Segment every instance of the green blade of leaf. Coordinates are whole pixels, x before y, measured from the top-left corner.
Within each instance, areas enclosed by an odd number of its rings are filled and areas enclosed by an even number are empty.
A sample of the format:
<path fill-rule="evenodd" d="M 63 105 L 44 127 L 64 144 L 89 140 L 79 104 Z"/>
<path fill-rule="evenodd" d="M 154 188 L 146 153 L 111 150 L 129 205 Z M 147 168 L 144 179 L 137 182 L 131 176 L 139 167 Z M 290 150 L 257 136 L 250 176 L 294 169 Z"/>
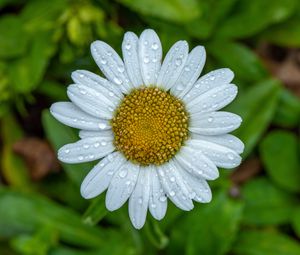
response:
<path fill-rule="evenodd" d="M 242 189 L 242 196 L 245 203 L 245 207 L 243 217 L 243 223 L 247 224 L 262 225 L 268 225 L 281 224 L 290 223 L 292 215 L 295 208 L 296 200 L 292 195 L 278 188 L 271 183 L 268 179 L 264 178 L 258 178 L 246 183 Z"/>
<path fill-rule="evenodd" d="M 104 236 L 101 230 L 85 225 L 82 222 L 80 216 L 73 211 L 64 207 L 58 205 L 43 197 L 33 194 L 25 194 L 8 190 L 4 188 L 0 188 L 0 235 L 5 236 L 14 235 L 18 233 L 31 233 L 35 232 L 43 226 L 46 226 L 58 231 L 60 239 L 68 243 L 88 247 L 100 247 L 104 241 Z"/>
<path fill-rule="evenodd" d="M 225 20 L 221 26 L 218 32 L 218 36 L 222 37 L 241 38 L 252 36 L 266 28 L 270 25 L 281 22 L 286 19 L 293 14 L 296 10 L 297 0 L 288 0 L 284 1 L 278 0 L 273 0 L 271 4 L 269 0 L 255 0 L 249 1 L 245 0 L 241 0 L 234 15 Z"/>
<path fill-rule="evenodd" d="M 48 110 L 45 110 L 42 115 L 42 121 L 46 135 L 50 143 L 51 143 L 55 150 L 57 150 L 64 145 L 70 143 L 74 142 L 78 140 L 78 136 L 73 129 L 64 125 L 60 123 L 52 116 Z M 82 164 L 62 164 L 64 169 L 69 177 L 73 182 L 79 186 L 84 177 L 92 167 L 94 163 L 84 163 Z"/>
<path fill-rule="evenodd" d="M 273 79 L 269 79 L 261 82 L 248 89 L 245 93 L 238 97 L 227 109 L 229 111 L 234 112 L 238 114 L 242 117 L 243 121 L 239 129 L 233 133 L 240 138 L 244 142 L 245 146 L 245 150 L 243 154 L 244 157 L 248 156 L 252 151 L 262 135 L 269 125 L 273 117 L 278 101 L 280 91 L 281 87 L 279 82 Z"/>
<path fill-rule="evenodd" d="M 103 194 L 92 200 L 89 206 L 83 215 L 83 221 L 87 224 L 92 226 L 97 224 L 99 222 L 105 217 L 108 212 L 105 206 L 105 198 Z"/>
<path fill-rule="evenodd" d="M 215 195 L 211 203 L 200 205 L 188 214 L 185 215 L 181 222 L 177 222 L 172 231 L 170 243 L 170 254 L 173 254 L 179 251 L 179 254 L 185 254 L 192 255 L 196 254 L 209 255 L 213 254 L 216 255 L 226 254 L 229 250 L 236 236 L 241 218 L 243 206 L 241 202 L 232 200 L 226 194 L 224 190 Z M 184 237 L 181 233 L 185 233 Z M 185 247 L 185 251 L 181 250 Z"/>
<path fill-rule="evenodd" d="M 234 254 L 241 255 L 296 255 L 300 254 L 300 246 L 298 242 L 287 236 L 283 234 L 274 232 L 269 232 L 259 231 L 251 230 L 253 231 L 247 230 L 249 231 L 242 231 L 240 234 L 238 239 L 233 247 Z"/>
<path fill-rule="evenodd" d="M 215 40 L 208 45 L 208 49 L 210 54 L 215 58 L 223 65 L 226 67 L 231 68 L 234 72 L 237 78 L 247 82 L 255 82 L 259 81 L 268 76 L 268 74 L 265 68 L 262 64 L 258 57 L 249 49 L 243 45 L 235 42 L 225 41 L 219 40 Z"/>
<path fill-rule="evenodd" d="M 197 1 L 193 0 L 154 0 L 150 1 L 146 0 L 141 0 L 137 1 L 133 0 L 117 0 L 126 6 L 142 15 L 147 15 L 167 20 L 179 23 L 184 23 L 197 17 L 200 13 L 198 6 Z"/>
<path fill-rule="evenodd" d="M 270 132 L 264 139 L 260 145 L 260 153 L 263 163 L 268 174 L 273 181 L 281 187 L 289 191 L 294 192 L 300 191 L 300 166 L 299 155 L 298 140 L 297 136 L 290 132 L 278 130 Z"/>

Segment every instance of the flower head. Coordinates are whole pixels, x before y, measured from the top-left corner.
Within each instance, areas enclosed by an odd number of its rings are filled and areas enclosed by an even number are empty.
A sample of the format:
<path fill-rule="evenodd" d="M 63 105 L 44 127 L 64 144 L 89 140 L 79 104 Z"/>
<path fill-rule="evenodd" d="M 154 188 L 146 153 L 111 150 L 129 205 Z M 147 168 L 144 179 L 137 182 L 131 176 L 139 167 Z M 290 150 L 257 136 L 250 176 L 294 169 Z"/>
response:
<path fill-rule="evenodd" d="M 198 78 L 203 68 L 205 60 L 205 49 L 201 46 L 197 46 L 189 53 L 187 41 L 176 42 L 168 52 L 162 64 L 162 47 L 157 35 L 152 29 L 147 29 L 138 37 L 132 32 L 126 32 L 122 45 L 123 61 L 111 47 L 102 41 L 97 41 L 91 44 L 92 55 L 107 80 L 88 71 L 79 70 L 72 73 L 73 84 L 68 87 L 68 96 L 72 102 L 55 102 L 51 107 L 51 112 L 56 119 L 69 126 L 80 129 L 79 135 L 81 139 L 76 143 L 64 145 L 58 152 L 59 160 L 68 163 L 78 163 L 101 159 L 88 174 L 81 185 L 81 195 L 87 199 L 95 197 L 107 189 L 106 198 L 106 208 L 111 211 L 118 209 L 129 199 L 129 214 L 134 227 L 140 228 L 144 225 L 148 209 L 154 218 L 161 220 L 166 214 L 168 197 L 177 207 L 188 211 L 193 209 L 193 201 L 205 203 L 210 202 L 212 195 L 206 180 L 215 180 L 219 175 L 217 167 L 233 168 L 239 165 L 241 161 L 239 154 L 243 152 L 244 145 L 237 137 L 227 134 L 240 126 L 241 118 L 233 113 L 218 111 L 233 100 L 237 94 L 237 87 L 230 83 L 235 75 L 228 69 L 218 69 Z"/>

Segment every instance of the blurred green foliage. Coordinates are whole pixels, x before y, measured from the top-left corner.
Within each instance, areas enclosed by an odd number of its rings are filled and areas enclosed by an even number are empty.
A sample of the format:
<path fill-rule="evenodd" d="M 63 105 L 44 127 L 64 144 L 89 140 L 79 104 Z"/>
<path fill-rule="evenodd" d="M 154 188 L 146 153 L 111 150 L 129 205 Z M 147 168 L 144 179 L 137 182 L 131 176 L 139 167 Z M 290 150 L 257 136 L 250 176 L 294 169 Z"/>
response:
<path fill-rule="evenodd" d="M 222 255 L 226 254 L 245 255 L 300 255 L 300 207 L 299 203 L 300 183 L 299 131 L 300 123 L 300 100 L 268 71 L 262 60 L 255 52 L 259 45 L 271 43 L 284 48 L 300 48 L 300 2 L 296 0 L 138 0 L 72 0 L 0 0 L 0 102 L 1 134 L 0 233 L 0 255 L 16 254 L 35 255 L 157 254 Z M 71 83 L 70 76 L 71 70 L 82 69 L 99 72 L 89 53 L 89 44 L 98 39 L 106 41 L 119 51 L 124 32 L 129 30 L 139 33 L 148 26 L 155 29 L 161 38 L 165 53 L 176 40 L 185 39 L 192 46 L 200 44 L 206 47 L 208 56 L 205 72 L 222 67 L 230 67 L 236 75 L 235 81 L 239 87 L 239 97 L 227 109 L 243 116 L 243 123 L 235 133 L 245 144 L 244 160 L 255 158 L 260 160 L 263 169 L 257 177 L 247 178 L 239 188 L 239 194 L 232 194 L 233 185 L 228 171 L 221 170 L 222 177 L 213 184 L 213 201 L 209 204 L 198 204 L 192 212 L 183 212 L 169 204 L 167 215 L 160 223 L 149 217 L 144 228 L 138 232 L 131 226 L 126 207 L 109 214 L 105 208 L 103 195 L 90 201 L 84 201 L 79 194 L 79 186 L 84 176 L 94 164 L 62 165 L 64 171 L 51 175 L 37 182 L 31 181 L 28 168 L 23 159 L 13 152 L 13 144 L 22 137 L 35 136 L 46 138 L 55 150 L 66 143 L 72 142 L 78 138 L 76 131 L 57 122 L 49 113 L 47 109 L 54 101 L 66 100 L 66 86 Z"/>

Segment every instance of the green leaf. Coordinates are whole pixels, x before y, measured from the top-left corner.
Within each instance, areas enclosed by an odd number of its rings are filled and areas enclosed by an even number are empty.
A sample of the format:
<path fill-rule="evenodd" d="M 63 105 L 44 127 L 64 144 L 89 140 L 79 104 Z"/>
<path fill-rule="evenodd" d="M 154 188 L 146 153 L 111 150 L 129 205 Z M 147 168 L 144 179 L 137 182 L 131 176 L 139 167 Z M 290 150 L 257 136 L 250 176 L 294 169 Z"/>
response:
<path fill-rule="evenodd" d="M 242 204 L 229 198 L 224 191 L 215 195 L 211 203 L 200 205 L 192 211 L 185 215 L 181 222 L 177 222 L 172 231 L 170 248 L 171 250 L 170 254 L 180 251 L 184 246 L 186 250 L 177 254 L 181 254 L 194 255 L 192 254 L 210 255 L 212 254 L 217 255 L 226 254 L 229 250 L 236 236 L 241 218 L 242 214 Z"/>
<path fill-rule="evenodd" d="M 25 31 L 24 28 L 22 21 L 18 17 L 7 15 L 8 16 L 3 16 L 0 20 L 0 58 L 8 58 L 17 57 L 21 55 L 26 51 L 28 43 L 28 36 Z"/>
<path fill-rule="evenodd" d="M 23 137 L 23 132 L 21 128 L 11 113 L 4 116 L 1 120 L 1 139 L 3 144 L 3 148 L 1 154 L 1 167 L 2 173 L 6 181 L 11 185 L 23 190 L 30 190 L 32 187 L 30 183 L 29 175 L 29 171 L 25 163 L 21 157 L 17 155 L 13 152 L 13 147 L 14 143 Z"/>
<path fill-rule="evenodd" d="M 57 232 L 54 230 L 46 226 L 39 229 L 36 231 L 38 232 L 33 235 L 24 235 L 18 236 L 11 241 L 12 245 L 16 251 L 17 250 L 20 254 L 31 255 L 47 255 L 49 250 L 51 246 L 55 244 L 57 240 Z"/>
<path fill-rule="evenodd" d="M 300 254 L 300 247 L 299 243 L 295 240 L 283 234 L 272 232 L 257 231 L 251 230 L 253 231 L 247 230 L 249 231 L 244 231 L 240 233 L 238 239 L 233 247 L 234 254 L 239 255 L 296 255 Z"/>
<path fill-rule="evenodd" d="M 64 145 L 70 143 L 74 142 L 78 140 L 78 136 L 73 129 L 64 125 L 60 123 L 52 116 L 48 110 L 45 110 L 42 115 L 42 121 L 44 129 L 46 133 L 47 138 L 54 148 L 56 150 L 57 150 Z M 64 169 L 71 180 L 79 187 L 84 177 L 92 167 L 94 165 L 91 163 L 86 163 L 82 164 L 62 164 Z"/>
<path fill-rule="evenodd" d="M 101 195 L 97 197 L 98 198 L 93 199 L 86 211 L 84 212 L 83 216 L 83 220 L 86 224 L 91 225 L 95 225 L 99 222 L 105 217 L 108 212 L 105 206 L 105 198 L 104 194 Z"/>
<path fill-rule="evenodd" d="M 273 181 L 281 187 L 289 191 L 294 192 L 300 191 L 300 166 L 299 155 L 298 140 L 297 136 L 290 132 L 286 131 L 277 130 L 269 133 L 263 140 L 260 145 L 260 153 L 263 163 L 268 174 Z"/>
<path fill-rule="evenodd" d="M 296 8 L 296 13 L 295 15 L 284 22 L 273 26 L 268 29 L 268 30 L 261 34 L 262 39 L 267 40 L 273 43 L 281 46 L 293 48 L 294 47 L 299 47 L 300 45 L 300 25 L 299 27 L 300 21 L 300 6 L 299 4 L 297 10 Z"/>
<path fill-rule="evenodd" d="M 242 190 L 242 196 L 245 203 L 243 218 L 243 223 L 253 225 L 267 225 L 282 224 L 289 223 L 291 219 L 296 202 L 295 198 L 291 195 L 273 185 L 268 179 L 264 178 L 258 178 L 246 183 Z"/>
<path fill-rule="evenodd" d="M 280 91 L 281 87 L 279 82 L 273 79 L 269 79 L 256 84 L 252 87 L 248 89 L 245 93 L 238 97 L 227 109 L 238 114 L 242 117 L 243 121 L 239 129 L 234 132 L 245 144 L 245 150 L 243 154 L 244 157 L 248 156 L 252 151 L 259 140 L 271 122 L 274 113 L 277 105 Z"/>
<path fill-rule="evenodd" d="M 219 30 L 217 36 L 221 37 L 242 38 L 252 36 L 256 34 L 269 26 L 269 25 L 281 22 L 283 21 L 293 14 L 296 10 L 297 0 L 288 0 L 284 1 L 280 0 L 273 0 L 270 4 L 270 1 L 266 0 L 254 0 L 250 1 L 246 0 L 240 0 L 237 8 L 235 13 L 227 18 L 222 25 Z"/>
<path fill-rule="evenodd" d="M 281 91 L 279 102 L 273 121 L 274 124 L 284 127 L 289 127 L 289 128 L 298 126 L 300 122 L 300 101 L 299 97 L 298 97 L 286 89 L 285 89 Z"/>
<path fill-rule="evenodd" d="M 217 0 L 219 1 L 211 0 L 204 1 L 199 1 L 199 7 L 201 11 L 200 15 L 195 19 L 187 23 L 185 26 L 186 31 L 191 35 L 199 39 L 206 39 L 214 36 L 215 29 L 217 28 L 219 23 L 226 17 L 234 6 L 237 0 Z"/>
<path fill-rule="evenodd" d="M 48 80 L 44 80 L 39 86 L 38 88 L 38 92 L 50 98 L 54 101 L 68 101 L 68 99 L 66 91 L 66 87 L 61 84 L 57 83 L 58 82 Z"/>
<path fill-rule="evenodd" d="M 295 232 L 299 239 L 300 235 L 300 207 L 298 206 L 293 215 L 292 226 Z"/>
<path fill-rule="evenodd" d="M 54 28 L 58 27 L 60 20 L 59 18 L 68 7 L 68 1 L 64 0 L 54 0 L 48 1 L 30 0 L 25 6 L 20 16 L 24 25 L 29 33 L 34 34 L 38 31 L 43 31 L 47 30 L 48 31 Z"/>
<path fill-rule="evenodd" d="M 231 68 L 239 79 L 248 82 L 256 82 L 268 76 L 268 74 L 266 70 L 259 59 L 255 54 L 255 53 L 243 45 L 235 42 L 216 40 L 208 45 L 209 53 L 221 63 L 225 67 Z"/>
<path fill-rule="evenodd" d="M 34 36 L 31 47 L 27 55 L 19 59 L 13 61 L 9 66 L 9 73 L 10 79 L 13 84 L 13 88 L 17 91 L 22 93 L 26 93 L 32 91 L 39 84 L 42 79 L 50 58 L 55 53 L 56 47 L 53 40 L 53 36 L 51 31 L 39 33 Z"/>
<path fill-rule="evenodd" d="M 155 17 L 175 22 L 180 23 L 184 23 L 193 19 L 197 17 L 200 13 L 197 2 L 196 0 L 154 0 L 150 1 L 146 0 L 138 0 L 140 1 L 132 0 L 117 0 L 126 6 L 142 15 L 146 15 Z"/>
<path fill-rule="evenodd" d="M 8 190 L 4 188 L 0 188 L 0 235 L 7 236 L 18 234 L 33 233 L 45 226 L 57 231 L 60 239 L 65 242 L 71 244 L 86 247 L 101 247 L 105 240 L 103 232 L 99 229 L 94 228 L 83 224 L 79 215 L 78 215 L 73 211 L 52 202 L 46 198 L 33 194 L 25 194 Z"/>

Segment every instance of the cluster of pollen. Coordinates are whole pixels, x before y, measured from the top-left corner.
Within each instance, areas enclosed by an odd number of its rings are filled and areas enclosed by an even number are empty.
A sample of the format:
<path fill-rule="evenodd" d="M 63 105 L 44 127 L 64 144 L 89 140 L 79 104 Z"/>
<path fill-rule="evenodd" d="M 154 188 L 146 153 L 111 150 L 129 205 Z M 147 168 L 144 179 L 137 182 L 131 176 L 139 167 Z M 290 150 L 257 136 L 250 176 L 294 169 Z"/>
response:
<path fill-rule="evenodd" d="M 159 165 L 164 163 L 173 157 L 183 144 L 188 136 L 188 115 L 182 102 L 167 92 L 155 87 L 144 87 L 133 90 L 129 95 L 125 96 L 116 111 L 111 123 L 114 134 L 114 141 L 116 148 L 124 154 L 127 159 L 145 166 L 151 164 Z"/>

